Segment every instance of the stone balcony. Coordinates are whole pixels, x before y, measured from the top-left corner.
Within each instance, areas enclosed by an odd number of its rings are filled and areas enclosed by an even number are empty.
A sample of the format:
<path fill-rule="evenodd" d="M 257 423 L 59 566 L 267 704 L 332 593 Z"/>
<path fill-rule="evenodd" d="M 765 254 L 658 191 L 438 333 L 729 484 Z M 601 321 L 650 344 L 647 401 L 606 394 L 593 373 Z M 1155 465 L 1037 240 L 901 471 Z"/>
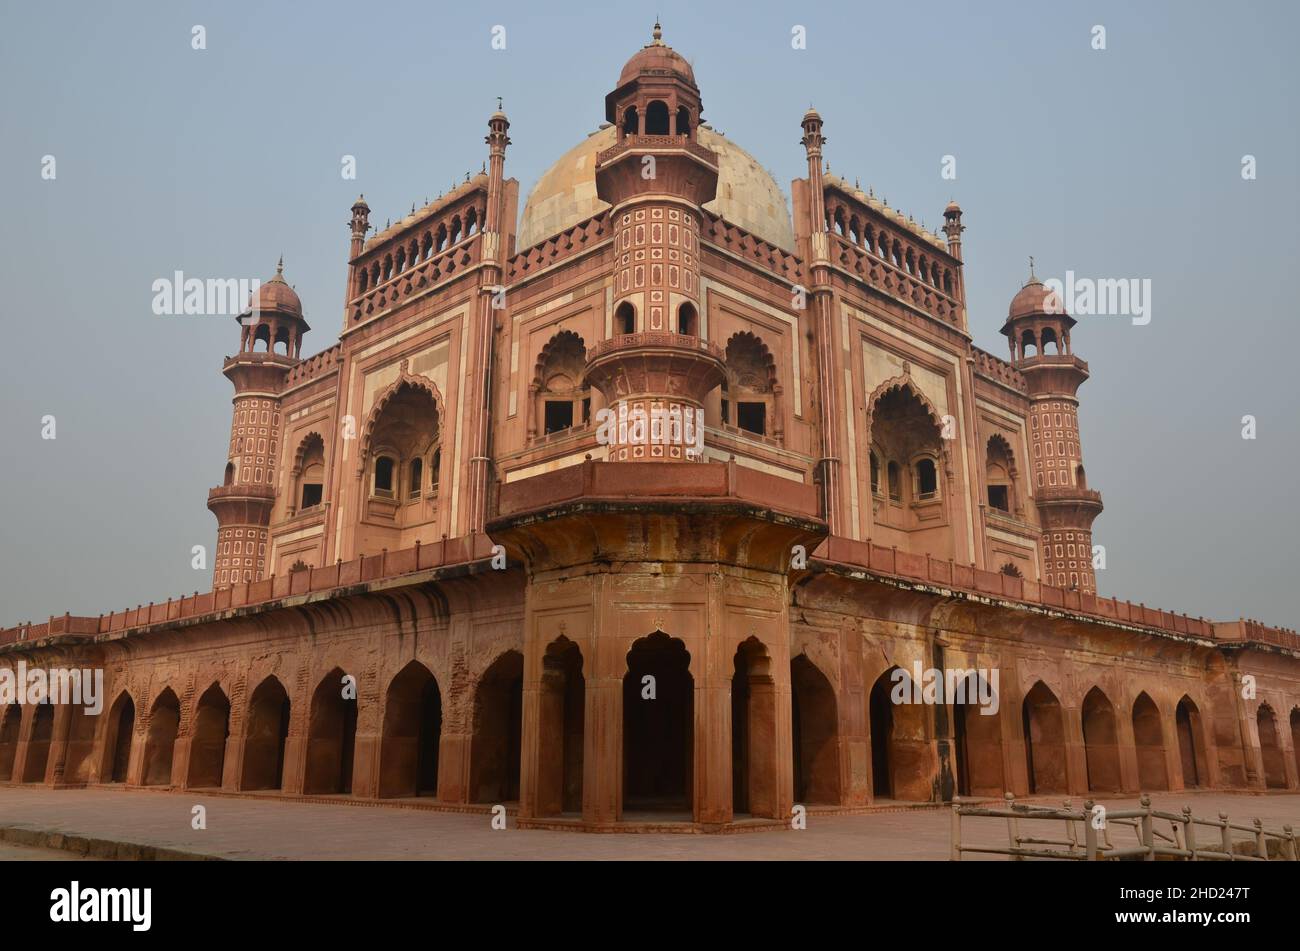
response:
<path fill-rule="evenodd" d="M 717 154 L 692 140 L 690 136 L 685 134 L 651 135 L 627 135 L 613 146 L 598 153 L 596 160 L 597 166 L 606 163 L 627 153 L 651 153 L 662 150 L 682 150 L 712 166 L 717 166 Z"/>
<path fill-rule="evenodd" d="M 696 336 L 665 332 L 645 332 L 617 336 L 595 343 L 588 352 L 587 379 L 602 392 L 608 404 L 629 398 L 674 401 L 685 400 L 699 407 L 707 394 L 721 383 L 724 377 L 725 355 L 719 346 Z"/>

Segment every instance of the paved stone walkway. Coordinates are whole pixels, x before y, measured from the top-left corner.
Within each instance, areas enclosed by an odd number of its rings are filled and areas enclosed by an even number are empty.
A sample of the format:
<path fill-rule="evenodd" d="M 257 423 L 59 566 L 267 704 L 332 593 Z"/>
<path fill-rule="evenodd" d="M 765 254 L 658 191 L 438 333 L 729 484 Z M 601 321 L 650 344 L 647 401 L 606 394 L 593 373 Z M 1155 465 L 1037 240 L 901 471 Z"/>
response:
<path fill-rule="evenodd" d="M 718 835 L 654 834 L 594 834 L 521 829 L 491 830 L 489 816 L 375 806 L 294 802 L 141 790 L 52 790 L 21 786 L 0 787 L 0 826 L 51 832 L 175 849 L 232 859 L 738 859 L 846 860 L 883 859 L 947 860 L 949 853 L 950 810 L 942 809 L 911 810 L 856 816 L 808 816 L 808 829 Z M 1186 803 L 1199 818 L 1215 818 L 1221 809 L 1240 822 L 1259 816 L 1268 827 L 1300 826 L 1300 794 L 1257 795 L 1184 792 L 1152 795 L 1156 807 L 1178 813 Z M 993 819 L 966 819 L 964 837 L 969 843 L 1005 845 L 1005 822 Z M 191 829 L 191 808 L 198 803 L 206 806 L 207 830 Z M 1022 822 L 1022 834 L 1061 836 L 1059 822 L 1032 832 Z M 1136 804 L 1130 799 L 1106 802 L 1111 809 Z"/>

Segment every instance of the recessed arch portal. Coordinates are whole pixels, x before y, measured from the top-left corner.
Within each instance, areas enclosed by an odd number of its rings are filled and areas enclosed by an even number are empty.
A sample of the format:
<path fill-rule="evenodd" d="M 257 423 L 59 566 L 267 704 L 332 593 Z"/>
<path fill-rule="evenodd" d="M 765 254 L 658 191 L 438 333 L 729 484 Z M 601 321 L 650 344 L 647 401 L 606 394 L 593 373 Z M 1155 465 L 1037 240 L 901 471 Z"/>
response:
<path fill-rule="evenodd" d="M 1199 710 L 1194 702 L 1184 694 L 1177 705 L 1175 719 L 1183 783 L 1184 787 L 1200 787 L 1208 784 L 1208 776 L 1206 772 L 1208 761 L 1205 751 L 1203 726 Z"/>
<path fill-rule="evenodd" d="M 732 745 L 733 813 L 775 818 L 777 810 L 775 749 L 776 721 L 776 699 L 771 657 L 766 647 L 754 636 L 739 645 L 733 660 L 733 672 L 731 684 L 732 714 Z"/>
<path fill-rule="evenodd" d="M 356 696 L 356 681 L 339 668 L 334 668 L 319 683 L 312 697 L 309 715 L 306 768 L 303 789 L 304 794 L 351 794 L 352 786 L 358 707 Z"/>
<path fill-rule="evenodd" d="M 180 721 L 180 703 L 174 692 L 169 688 L 165 688 L 156 699 L 149 713 L 145 738 L 144 756 L 141 785 L 170 785 L 172 781 L 173 754 Z"/>
<path fill-rule="evenodd" d="M 1026 751 L 1027 771 L 1030 794 L 1064 793 L 1068 791 L 1067 783 L 1064 715 L 1058 698 L 1042 681 L 1038 681 L 1026 695 L 1022 707 L 1022 725 Z"/>
<path fill-rule="evenodd" d="M 690 656 L 683 641 L 658 631 L 634 642 L 627 655 L 627 668 L 623 684 L 623 810 L 692 812 L 694 686 L 690 668 Z"/>
<path fill-rule="evenodd" d="M 874 798 L 907 801 L 928 801 L 932 798 L 933 766 L 925 713 L 929 708 L 916 697 L 919 687 L 905 671 L 893 665 L 878 676 L 869 694 L 869 720 Z"/>
<path fill-rule="evenodd" d="M 1160 711 L 1147 693 L 1141 692 L 1135 700 L 1132 712 L 1132 719 L 1137 758 L 1139 783 L 1142 790 L 1168 791 L 1169 785 L 1166 764 L 1166 755 Z"/>
<path fill-rule="evenodd" d="M 1001 797 L 1005 790 L 999 701 L 991 684 L 973 669 L 955 688 L 955 695 L 951 700 L 955 741 L 957 788 L 958 795 L 980 797 Z"/>
<path fill-rule="evenodd" d="M 276 676 L 268 676 L 258 684 L 250 700 L 244 748 L 243 776 L 240 789 L 249 790 L 282 789 L 284 754 L 288 734 L 291 708 L 287 692 Z"/>
<path fill-rule="evenodd" d="M 135 704 L 129 693 L 124 690 L 118 696 L 110 708 L 105 743 L 105 753 L 101 775 L 109 777 L 104 781 L 124 784 L 127 780 L 134 735 L 135 719 Z"/>
<path fill-rule="evenodd" d="M 1088 787 L 1090 791 L 1120 791 L 1121 779 L 1118 748 L 1118 739 L 1114 707 L 1100 687 L 1093 687 L 1085 697 L 1081 710 Z"/>
<path fill-rule="evenodd" d="M 16 703 L 10 703 L 4 707 L 3 714 L 0 718 L 0 781 L 7 781 L 11 779 L 16 756 L 21 725 L 22 707 Z"/>
<path fill-rule="evenodd" d="M 412 659 L 391 681 L 386 694 L 380 753 L 379 797 L 383 798 L 437 795 L 438 761 L 442 727 L 442 698 L 438 683 L 426 666 Z"/>
<path fill-rule="evenodd" d="M 35 707 L 34 720 L 28 742 L 27 752 L 22 779 L 24 783 L 43 783 L 48 762 L 49 750 L 53 734 L 54 706 L 49 703 L 41 703 Z"/>
<path fill-rule="evenodd" d="M 522 720 L 523 655 L 516 651 L 507 651 L 496 660 L 481 677 L 475 692 L 473 730 L 470 771 L 473 801 L 496 803 L 513 802 L 519 800 Z"/>
<path fill-rule="evenodd" d="M 585 684 L 582 655 L 578 645 L 561 635 L 547 646 L 542 661 L 542 678 L 539 697 L 539 737 L 537 814 L 545 816 L 580 812 L 582 808 Z"/>
<path fill-rule="evenodd" d="M 1280 746 L 1275 714 L 1267 703 L 1262 703 L 1257 712 L 1256 719 L 1266 788 L 1286 788 L 1286 779 L 1283 755 Z"/>
<path fill-rule="evenodd" d="M 230 703 L 219 684 L 213 683 L 198 700 L 193 724 L 187 784 L 188 788 L 221 787 L 223 779 L 225 754 L 229 733 Z"/>
<path fill-rule="evenodd" d="M 841 801 L 837 703 L 833 687 L 824 674 L 804 653 L 791 661 L 792 735 L 795 801 L 804 804 L 828 804 L 839 805 Z"/>

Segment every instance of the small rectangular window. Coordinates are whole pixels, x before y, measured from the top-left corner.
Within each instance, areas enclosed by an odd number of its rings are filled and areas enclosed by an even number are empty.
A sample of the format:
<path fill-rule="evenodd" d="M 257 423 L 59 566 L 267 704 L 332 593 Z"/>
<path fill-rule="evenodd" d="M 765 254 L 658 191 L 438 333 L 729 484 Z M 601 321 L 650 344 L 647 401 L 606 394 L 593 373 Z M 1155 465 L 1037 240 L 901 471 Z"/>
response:
<path fill-rule="evenodd" d="M 303 485 L 301 507 L 304 511 L 320 504 L 322 500 L 322 485 L 315 483 L 307 483 Z"/>
<path fill-rule="evenodd" d="M 573 424 L 573 405 L 571 401 L 547 401 L 545 408 L 545 433 L 550 434 L 571 428 Z"/>
<path fill-rule="evenodd" d="M 1005 512 L 1009 511 L 1008 487 L 1004 485 L 990 485 L 988 488 L 988 500 L 991 507 Z"/>
<path fill-rule="evenodd" d="M 761 402 L 737 402 L 737 424 L 740 429 L 759 435 L 765 435 L 765 418 L 766 404 Z"/>

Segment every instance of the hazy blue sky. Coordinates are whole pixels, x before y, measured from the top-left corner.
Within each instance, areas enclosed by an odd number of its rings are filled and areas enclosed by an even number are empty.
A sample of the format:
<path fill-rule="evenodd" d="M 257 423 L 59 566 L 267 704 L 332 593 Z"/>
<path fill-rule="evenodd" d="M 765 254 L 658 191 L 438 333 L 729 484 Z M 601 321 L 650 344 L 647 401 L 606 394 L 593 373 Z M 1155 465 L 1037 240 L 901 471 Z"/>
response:
<path fill-rule="evenodd" d="M 935 227 L 950 196 L 963 204 L 969 312 L 977 344 L 1001 356 L 1007 349 L 997 330 L 1034 254 L 1041 274 L 1150 278 L 1153 320 L 1141 328 L 1120 317 L 1082 318 L 1073 343 L 1094 374 L 1081 393 L 1082 442 L 1090 483 L 1105 496 L 1094 539 L 1108 549 L 1100 592 L 1221 619 L 1248 616 L 1293 627 L 1300 619 L 1295 488 L 1300 446 L 1296 385 L 1297 135 L 1296 3 L 749 3 L 559 4 L 517 3 L 4 3 L 0 30 L 0 279 L 0 454 L 0 625 L 66 611 L 93 615 L 210 586 L 210 572 L 190 569 L 191 545 L 215 543 L 215 521 L 204 502 L 224 470 L 232 388 L 219 369 L 239 339 L 233 319 L 154 317 L 151 282 L 178 269 L 195 276 L 269 278 L 281 252 L 313 326 L 304 354 L 330 346 L 341 323 L 350 203 L 364 190 L 378 226 L 444 190 L 486 159 L 485 121 L 501 94 L 512 123 L 507 168 L 525 193 L 547 165 L 603 121 L 603 98 L 660 13 L 667 41 L 694 62 L 709 122 L 764 161 L 784 186 L 805 171 L 798 122 L 811 101 L 824 116 L 831 168 Z M 1242 181 L 1242 155 L 1257 156 L 1258 180 Z M 357 156 L 357 181 L 341 179 L 342 155 Z M 1258 439 L 1241 439 L 1242 415 L 1258 417 Z M 191 50 L 192 25 L 207 27 L 207 50 Z M 1106 26 L 1107 50 L 1090 49 L 1092 25 Z M 41 440 L 41 416 L 56 416 L 57 440 Z M 940 179 L 943 155 L 956 156 L 957 181 Z M 490 48 L 492 25 L 506 26 L 507 50 Z M 807 50 L 790 48 L 793 25 L 807 27 Z M 40 178 L 45 154 L 57 158 L 57 180 Z"/>

